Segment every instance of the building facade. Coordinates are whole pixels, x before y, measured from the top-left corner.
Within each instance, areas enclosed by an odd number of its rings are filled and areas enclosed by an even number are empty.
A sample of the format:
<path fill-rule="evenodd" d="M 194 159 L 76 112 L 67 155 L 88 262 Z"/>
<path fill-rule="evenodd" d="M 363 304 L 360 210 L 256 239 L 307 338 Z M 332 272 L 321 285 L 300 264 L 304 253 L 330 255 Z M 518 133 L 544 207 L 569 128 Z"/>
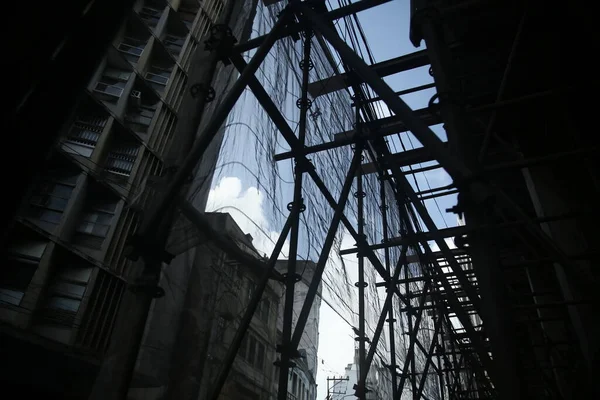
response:
<path fill-rule="evenodd" d="M 230 258 L 208 240 L 197 247 L 198 252 L 186 297 L 184 309 L 173 355 L 168 398 L 179 399 L 187 398 L 204 399 L 212 390 L 226 354 L 230 347 L 244 313 L 254 293 L 261 272 Z M 271 280 L 268 284 L 242 343 L 221 394 L 221 399 L 267 400 L 276 398 L 276 368 L 277 318 L 283 287 L 280 282 Z M 252 237 L 243 233 L 228 213 L 206 213 L 207 217 L 212 226 L 252 257 L 261 258 L 261 254 L 252 246 Z M 149 391 L 145 391 L 143 396 L 135 396 L 141 399 L 148 399 Z"/>
<path fill-rule="evenodd" d="M 181 127 L 194 116 L 185 103 L 191 86 L 202 73 L 203 42 L 212 25 L 222 20 L 228 9 L 233 35 L 242 40 L 249 36 L 256 1 L 197 0 L 138 0 L 85 89 L 80 95 L 77 107 L 65 123 L 60 139 L 47 159 L 46 167 L 32 184 L 15 221 L 3 254 L 4 265 L 0 272 L 0 320 L 3 380 L 26 389 L 28 393 L 49 395 L 60 392 L 60 398 L 86 398 L 111 341 L 115 321 L 128 285 L 137 272 L 126 256 L 126 241 L 136 230 L 152 195 L 152 185 L 173 162 L 184 135 L 194 137 L 196 132 L 183 132 Z M 187 291 L 168 289 L 182 286 L 191 273 L 196 249 L 187 248 L 177 256 L 162 280 L 169 279 L 164 303 L 154 302 L 148 324 L 163 322 L 168 314 L 174 322 L 181 314 Z M 165 387 L 169 363 L 147 376 L 144 365 L 156 365 L 165 360 L 142 350 L 134 380 L 144 387 Z M 171 325 L 156 336 L 145 334 L 143 348 L 150 349 L 159 340 L 162 357 L 172 357 L 176 329 Z M 210 181 L 220 146 L 218 137 L 195 173 Z M 231 67 L 223 68 L 220 63 L 212 80 L 216 93 L 223 93 L 235 76 Z M 205 205 L 208 188 L 195 197 L 195 204 Z M 216 107 L 218 97 L 209 107 Z"/>
<path fill-rule="evenodd" d="M 289 400 L 315 400 L 317 395 L 316 377 L 318 366 L 319 320 L 322 288 L 320 283 L 317 295 L 311 307 L 305 328 L 298 347 L 301 357 L 293 360 L 296 365 L 289 373 L 288 394 Z M 302 276 L 295 286 L 292 326 L 295 326 L 303 305 L 317 264 L 311 261 L 303 261 L 299 260 L 296 264 L 296 270 Z M 276 265 L 276 269 L 282 273 L 286 273 L 288 260 L 279 260 Z M 283 323 L 283 310 L 284 304 L 283 300 L 280 305 L 278 324 L 278 330 L 282 333 Z"/>
<path fill-rule="evenodd" d="M 374 364 L 369 370 L 365 383 L 367 391 L 365 395 L 365 400 L 382 400 L 391 399 L 391 374 L 388 368 Z M 343 379 L 333 380 L 334 384 L 331 388 L 328 400 L 340 400 L 346 398 L 355 398 L 355 388 L 359 379 L 359 356 L 358 349 L 356 349 L 353 363 L 347 365 Z"/>

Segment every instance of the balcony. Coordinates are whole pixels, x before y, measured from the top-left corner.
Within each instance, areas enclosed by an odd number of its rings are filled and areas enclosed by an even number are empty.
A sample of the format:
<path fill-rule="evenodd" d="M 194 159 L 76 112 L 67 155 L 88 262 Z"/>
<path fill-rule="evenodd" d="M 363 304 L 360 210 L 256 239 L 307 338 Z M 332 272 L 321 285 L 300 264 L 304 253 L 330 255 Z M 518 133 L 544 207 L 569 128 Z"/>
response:
<path fill-rule="evenodd" d="M 146 44 L 144 41 L 129 37 L 124 37 L 122 42 L 117 46 L 118 50 L 122 52 L 138 58 L 142 54 Z"/>
<path fill-rule="evenodd" d="M 84 105 L 78 109 L 73 122 L 62 145 L 63 150 L 70 153 L 80 155 L 86 157 L 90 157 L 99 139 L 108 120 L 108 116 L 105 111 L 95 104 L 90 102 Z"/>
<path fill-rule="evenodd" d="M 124 58 L 126 58 L 129 63 L 133 65 L 137 65 L 151 35 L 144 23 L 137 18 L 130 18 L 126 26 L 125 33 L 122 39 L 115 43 L 115 47 Z"/>
<path fill-rule="evenodd" d="M 177 59 L 180 53 L 185 42 L 185 36 L 183 37 L 172 35 L 166 35 L 164 42 L 165 46 L 175 59 Z"/>
<path fill-rule="evenodd" d="M 155 28 L 159 21 L 162 14 L 163 10 L 153 7 L 148 6 L 144 6 L 138 13 L 141 19 L 145 21 L 147 25 L 151 28 Z"/>
<path fill-rule="evenodd" d="M 150 71 L 146 73 L 146 77 L 149 81 L 162 85 L 166 85 L 169 79 L 171 72 L 171 71 L 166 70 L 162 70 L 155 67 L 151 67 L 151 73 Z"/>
<path fill-rule="evenodd" d="M 140 149 L 140 142 L 132 135 L 120 125 L 115 125 L 109 139 L 108 152 L 104 162 L 104 170 L 110 174 L 111 180 L 126 181 L 130 175 L 132 171 Z"/>
<path fill-rule="evenodd" d="M 95 85 L 94 91 L 104 94 L 109 96 L 111 100 L 120 98 L 123 92 L 124 85 L 120 85 L 117 83 L 108 83 L 100 81 Z"/>
<path fill-rule="evenodd" d="M 105 239 L 108 235 L 116 209 L 118 203 L 120 199 L 107 188 L 96 182 L 92 182 L 87 189 L 84 204 L 79 216 L 72 238 L 72 243 L 78 245 L 93 249 L 100 249 Z"/>
<path fill-rule="evenodd" d="M 147 82 L 137 77 L 136 78 L 133 89 L 127 104 L 127 108 L 124 120 L 126 126 L 134 132 L 138 134 L 142 135 L 142 139 L 146 140 L 145 136 L 148 132 L 150 126 L 155 115 L 160 99 Z"/>
<path fill-rule="evenodd" d="M 162 38 L 162 42 L 172 56 L 177 60 L 186 41 L 188 35 L 189 29 L 182 21 L 177 12 L 170 10 L 168 16 L 165 30 L 166 34 Z"/>
<path fill-rule="evenodd" d="M 122 143 L 111 149 L 106 160 L 105 167 L 108 172 L 123 176 L 129 176 L 132 170 L 139 151 L 139 144 L 135 143 Z"/>
<path fill-rule="evenodd" d="M 163 64 L 155 65 L 150 66 L 144 76 L 149 84 L 154 88 L 156 92 L 162 95 L 171 76 L 171 74 L 174 65 Z"/>

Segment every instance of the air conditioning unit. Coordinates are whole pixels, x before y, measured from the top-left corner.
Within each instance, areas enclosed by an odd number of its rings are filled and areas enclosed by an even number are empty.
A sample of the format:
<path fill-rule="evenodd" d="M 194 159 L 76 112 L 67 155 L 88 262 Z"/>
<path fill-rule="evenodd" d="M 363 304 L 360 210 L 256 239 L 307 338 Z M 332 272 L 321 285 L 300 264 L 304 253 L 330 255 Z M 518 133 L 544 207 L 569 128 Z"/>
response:
<path fill-rule="evenodd" d="M 130 96 L 130 101 L 132 104 L 133 105 L 139 107 L 141 104 L 141 92 L 136 90 L 132 90 Z"/>

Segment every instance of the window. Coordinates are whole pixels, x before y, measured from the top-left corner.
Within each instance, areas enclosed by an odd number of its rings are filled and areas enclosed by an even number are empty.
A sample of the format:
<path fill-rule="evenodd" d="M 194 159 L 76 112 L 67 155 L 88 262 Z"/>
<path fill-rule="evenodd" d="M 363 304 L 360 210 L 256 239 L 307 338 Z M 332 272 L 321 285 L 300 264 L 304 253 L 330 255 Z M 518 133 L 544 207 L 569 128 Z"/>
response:
<path fill-rule="evenodd" d="M 226 321 L 224 317 L 223 316 L 219 316 L 217 320 L 216 337 L 216 341 L 220 343 L 224 342 L 225 333 L 226 325 Z"/>
<path fill-rule="evenodd" d="M 163 93 L 171 75 L 171 72 L 174 66 L 167 67 L 151 66 L 146 73 L 145 76 L 149 83 L 159 94 Z"/>
<path fill-rule="evenodd" d="M 127 176 L 129 176 L 132 170 L 139 152 L 139 144 L 133 141 L 129 142 L 121 142 L 113 145 L 107 157 L 105 166 L 106 170 L 112 173 Z"/>
<path fill-rule="evenodd" d="M 93 269 L 91 265 L 86 264 L 83 260 L 79 260 L 74 257 L 64 257 L 61 261 L 62 263 L 56 267 L 56 270 L 49 283 L 44 310 L 42 316 L 43 319 L 54 324 L 65 325 L 69 326 L 73 325 L 76 314 L 79 309 L 82 300 Z"/>
<path fill-rule="evenodd" d="M 108 120 L 108 116 L 104 115 L 97 111 L 88 109 L 83 109 L 76 117 L 67 134 L 66 140 L 62 145 L 63 150 L 70 153 L 80 155 L 86 157 L 90 157 L 99 139 Z"/>
<path fill-rule="evenodd" d="M 108 101 L 112 102 L 116 102 L 121 96 L 123 92 L 125 85 L 124 81 L 119 80 L 105 76 L 103 76 L 99 82 L 97 82 L 95 88 L 94 86 L 94 91 L 103 95 L 101 98 Z"/>
<path fill-rule="evenodd" d="M 66 208 L 72 192 L 75 186 L 79 175 L 79 171 L 66 167 L 61 167 L 50 169 L 35 187 L 30 198 L 28 216 L 37 220 L 42 228 L 49 232 L 53 232 L 55 228 L 60 222 L 63 213 Z"/>
<path fill-rule="evenodd" d="M 248 362 L 251 365 L 257 369 L 261 369 L 264 367 L 265 361 L 266 346 L 260 341 L 251 333 L 247 332 L 241 344 L 238 355 Z"/>
<path fill-rule="evenodd" d="M 297 381 L 297 376 L 294 372 L 292 382 L 292 392 L 295 396 L 297 393 L 297 387 L 298 379 Z"/>
<path fill-rule="evenodd" d="M 259 304 L 257 311 L 258 318 L 262 321 L 268 324 L 269 320 L 270 308 L 271 304 L 270 300 L 266 299 L 262 299 Z"/>
<path fill-rule="evenodd" d="M 155 113 L 155 109 L 150 107 L 141 106 L 141 107 L 133 109 L 127 114 L 125 118 L 127 126 L 135 132 L 142 133 L 146 133 L 152 121 L 153 117 Z"/>
<path fill-rule="evenodd" d="M 142 8 L 139 13 L 140 17 L 151 27 L 153 28 L 157 25 L 163 11 L 157 7 L 159 6 L 152 4 L 152 6 L 148 5 Z"/>
<path fill-rule="evenodd" d="M 190 32 L 196 15 L 197 9 L 196 10 L 192 10 L 186 9 L 182 7 L 179 7 L 178 14 L 184 24 L 185 24 Z"/>
<path fill-rule="evenodd" d="M 146 41 L 130 37 L 124 37 L 122 41 L 118 46 L 118 50 L 120 51 L 136 57 L 139 59 L 146 45 Z"/>
<path fill-rule="evenodd" d="M 185 41 L 185 37 L 167 34 L 164 40 L 164 43 L 167 48 L 174 58 L 177 58 L 180 52 Z"/>
<path fill-rule="evenodd" d="M 266 349 L 264 344 L 260 342 L 257 342 L 257 346 L 256 353 L 255 362 L 254 364 L 257 369 L 261 369 L 264 367 L 264 363 L 265 351 Z"/>
<path fill-rule="evenodd" d="M 98 184 L 92 183 L 89 188 L 86 199 L 86 203 L 77 226 L 74 238 L 75 243 L 94 248 L 100 248 L 110 228 L 116 208 L 118 198 L 110 193 Z"/>
<path fill-rule="evenodd" d="M 15 305 L 19 305 L 31 281 L 48 242 L 39 240 L 23 240 L 9 247 L 2 266 L 0 269 L 0 303 L 5 303 Z"/>
<path fill-rule="evenodd" d="M 103 73 L 103 76 L 109 78 L 119 81 L 127 82 L 131 74 L 131 71 L 108 67 Z"/>
<path fill-rule="evenodd" d="M 224 8 L 224 4 L 223 1 L 219 0 L 215 0 L 215 6 L 214 11 L 215 21 L 218 21 L 222 13 Z"/>
<path fill-rule="evenodd" d="M 255 289 L 256 286 L 254 282 L 250 280 L 248 280 L 247 289 L 247 297 L 249 301 L 251 300 L 254 293 Z"/>
<path fill-rule="evenodd" d="M 146 78 L 152 82 L 162 85 L 166 85 L 168 81 L 171 74 L 171 69 L 165 69 L 158 67 L 150 67 L 146 74 Z"/>
<path fill-rule="evenodd" d="M 102 270 L 98 270 L 98 272 L 85 314 L 80 328 L 78 332 L 77 345 L 92 350 L 102 354 L 108 346 L 115 321 L 115 317 L 125 290 L 126 285 L 122 280 Z"/>

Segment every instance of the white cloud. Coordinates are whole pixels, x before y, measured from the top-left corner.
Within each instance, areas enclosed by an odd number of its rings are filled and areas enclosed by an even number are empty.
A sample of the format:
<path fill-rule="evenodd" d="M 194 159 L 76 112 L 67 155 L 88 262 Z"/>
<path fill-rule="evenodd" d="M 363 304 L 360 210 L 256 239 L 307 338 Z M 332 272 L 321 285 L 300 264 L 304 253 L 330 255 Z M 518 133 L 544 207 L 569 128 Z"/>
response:
<path fill-rule="evenodd" d="M 264 207 L 265 197 L 264 193 L 256 187 L 251 186 L 244 190 L 241 180 L 236 177 L 223 177 L 215 187 L 210 190 L 206 210 L 218 212 L 229 213 L 244 233 L 249 233 L 254 239 L 253 243 L 259 252 L 270 255 L 279 236 L 279 230 L 273 230 L 263 208 Z M 290 243 L 286 240 L 282 253 L 279 258 L 285 258 L 282 254 L 287 254 Z"/>

